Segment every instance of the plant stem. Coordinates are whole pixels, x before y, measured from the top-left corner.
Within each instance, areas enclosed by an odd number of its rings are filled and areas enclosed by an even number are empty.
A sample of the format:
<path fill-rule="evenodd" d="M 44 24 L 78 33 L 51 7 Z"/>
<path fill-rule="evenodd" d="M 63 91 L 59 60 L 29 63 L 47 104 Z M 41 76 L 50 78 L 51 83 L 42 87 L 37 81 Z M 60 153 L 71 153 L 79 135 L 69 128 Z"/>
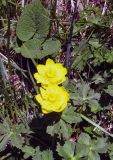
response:
<path fill-rule="evenodd" d="M 72 18 L 70 29 L 69 37 L 67 41 L 67 48 L 65 58 L 65 65 L 68 69 L 69 65 L 69 61 L 71 56 L 71 49 L 70 51 L 71 47 L 71 44 L 73 32 L 73 27 L 76 20 L 77 14 L 77 2 L 75 2 L 74 11 Z"/>
<path fill-rule="evenodd" d="M 94 122 L 82 114 L 80 114 L 81 118 L 82 118 L 97 128 L 106 134 L 113 138 L 113 134 L 110 133 L 103 128 L 99 125 Z"/>
<path fill-rule="evenodd" d="M 7 22 L 8 20 L 7 24 L 8 22 L 7 35 L 7 41 L 6 52 L 8 60 L 9 73 L 11 77 L 11 68 L 10 55 L 10 6 L 8 0 L 6 0 L 7 16 Z"/>

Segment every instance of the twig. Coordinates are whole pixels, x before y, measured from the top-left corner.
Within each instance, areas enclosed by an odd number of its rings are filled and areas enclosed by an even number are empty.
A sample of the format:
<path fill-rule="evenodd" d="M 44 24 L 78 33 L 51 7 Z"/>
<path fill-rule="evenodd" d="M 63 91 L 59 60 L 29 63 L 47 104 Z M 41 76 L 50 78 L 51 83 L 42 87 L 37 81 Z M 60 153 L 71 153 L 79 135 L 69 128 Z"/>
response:
<path fill-rule="evenodd" d="M 74 10 L 71 23 L 70 30 L 69 37 L 67 41 L 67 48 L 65 58 L 65 65 L 68 69 L 69 64 L 69 60 L 70 60 L 71 53 L 70 48 L 71 50 L 71 44 L 73 32 L 73 27 L 76 20 L 77 12 L 77 1 L 76 1 L 74 6 Z"/>
<path fill-rule="evenodd" d="M 38 95 L 39 92 L 38 88 L 35 82 L 31 73 L 29 63 L 27 59 L 27 66 L 29 75 L 32 82 L 35 90 Z"/>
<path fill-rule="evenodd" d="M 21 3 L 23 9 L 25 5 L 25 0 L 22 0 Z"/>
<path fill-rule="evenodd" d="M 107 8 L 107 0 L 105 0 L 104 5 L 102 12 L 102 16 L 104 16 L 106 12 Z"/>
<path fill-rule="evenodd" d="M 6 21 L 9 20 L 5 18 L 1 18 L 0 21 L 2 21 L 2 20 Z M 17 22 L 17 20 L 10 20 L 10 22 L 18 23 Z"/>
<path fill-rule="evenodd" d="M 74 6 L 74 0 L 71 0 L 71 9 L 74 13 L 75 4 Z"/>
<path fill-rule="evenodd" d="M 103 128 L 98 124 L 97 124 L 84 115 L 82 114 L 80 115 L 81 117 L 82 118 L 97 128 L 106 134 L 113 138 L 113 134 L 110 133 Z"/>
<path fill-rule="evenodd" d="M 8 25 L 7 32 L 7 41 L 6 52 L 8 60 L 9 73 L 11 76 L 11 68 L 10 55 L 10 8 L 8 0 L 6 0 L 7 16 L 8 23 L 7 21 Z"/>
<path fill-rule="evenodd" d="M 87 0 L 87 6 L 89 4 L 89 0 Z"/>
<path fill-rule="evenodd" d="M 10 31 L 11 27 L 10 16 L 10 5 L 8 1 L 9 0 L 6 0 L 6 5 L 7 11 L 6 9 L 7 19 L 7 27 L 8 25 L 7 30 L 7 39 L 6 52 L 8 60 L 9 75 L 9 78 L 12 74 L 12 70 L 10 56 Z M 14 101 L 16 105 L 16 97 L 14 85 L 11 85 L 10 80 L 9 82 L 10 86 L 9 84 L 11 94 L 13 95 Z"/>

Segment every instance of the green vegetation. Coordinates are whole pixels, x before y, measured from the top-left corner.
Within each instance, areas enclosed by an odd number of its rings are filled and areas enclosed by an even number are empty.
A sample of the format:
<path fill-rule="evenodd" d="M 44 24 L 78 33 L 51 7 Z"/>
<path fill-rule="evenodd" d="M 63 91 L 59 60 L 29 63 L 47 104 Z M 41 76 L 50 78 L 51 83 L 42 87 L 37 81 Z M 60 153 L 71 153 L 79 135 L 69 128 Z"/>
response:
<path fill-rule="evenodd" d="M 70 160 L 113 160 L 113 76 L 113 8 L 112 1 L 99 0 L 97 3 L 95 0 L 86 2 L 81 0 L 78 4 L 74 3 L 74 6 L 66 1 L 63 8 L 59 0 L 48 1 L 32 0 L 28 1 L 16 0 L 1 0 L 0 3 L 0 160 Z M 39 89 L 41 85 L 36 83 L 33 75 L 37 72 L 36 66 L 40 64 L 45 64 L 48 58 L 52 59 L 56 62 L 62 63 L 68 70 L 66 81 L 61 84 L 68 92 L 70 96 L 67 107 L 61 112 L 54 112 L 47 114 L 42 113 L 40 104 L 35 100 L 35 95 L 39 93 Z"/>

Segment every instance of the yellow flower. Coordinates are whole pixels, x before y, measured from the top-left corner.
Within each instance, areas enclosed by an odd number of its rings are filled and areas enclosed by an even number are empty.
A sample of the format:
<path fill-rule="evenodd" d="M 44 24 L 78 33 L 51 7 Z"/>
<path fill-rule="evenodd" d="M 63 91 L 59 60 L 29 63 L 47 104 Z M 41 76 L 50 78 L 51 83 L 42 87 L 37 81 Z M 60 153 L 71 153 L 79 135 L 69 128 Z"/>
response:
<path fill-rule="evenodd" d="M 45 114 L 52 112 L 60 112 L 64 110 L 66 108 L 68 100 L 69 100 L 69 95 L 65 89 L 64 87 L 50 84 L 51 85 L 48 85 L 45 89 L 41 87 L 40 90 L 40 94 L 36 95 L 36 99 L 39 103 L 41 105 L 42 111 Z"/>
<path fill-rule="evenodd" d="M 46 64 L 44 65 L 39 65 L 37 66 L 37 70 L 38 72 L 34 74 L 34 76 L 37 81 L 37 83 L 42 83 L 40 84 L 48 86 L 46 85 L 50 84 L 58 84 L 56 85 L 60 84 L 66 80 L 65 74 L 66 76 L 67 72 L 67 69 L 64 67 L 63 66 L 61 63 L 56 63 L 51 59 L 47 59 Z"/>

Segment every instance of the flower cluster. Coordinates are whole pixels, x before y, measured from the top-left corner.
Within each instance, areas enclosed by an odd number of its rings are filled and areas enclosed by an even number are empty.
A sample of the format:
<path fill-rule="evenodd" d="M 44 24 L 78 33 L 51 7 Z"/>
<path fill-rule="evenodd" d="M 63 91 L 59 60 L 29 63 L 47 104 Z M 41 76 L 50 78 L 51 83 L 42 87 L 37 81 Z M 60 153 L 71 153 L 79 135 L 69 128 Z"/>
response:
<path fill-rule="evenodd" d="M 66 67 L 65 69 L 61 63 L 55 63 L 53 60 L 49 59 L 48 58 L 45 65 L 39 65 L 37 66 L 37 70 L 38 72 L 34 74 L 34 78 L 36 79 L 37 83 L 41 83 L 43 85 L 40 88 L 40 94 L 36 95 L 36 99 L 41 106 L 42 110 L 43 113 L 45 114 L 53 112 L 60 112 L 64 110 L 67 105 L 67 103 L 69 99 L 69 95 L 63 86 L 59 86 L 59 84 L 60 84 L 66 80 L 66 76 L 67 72 Z"/>

